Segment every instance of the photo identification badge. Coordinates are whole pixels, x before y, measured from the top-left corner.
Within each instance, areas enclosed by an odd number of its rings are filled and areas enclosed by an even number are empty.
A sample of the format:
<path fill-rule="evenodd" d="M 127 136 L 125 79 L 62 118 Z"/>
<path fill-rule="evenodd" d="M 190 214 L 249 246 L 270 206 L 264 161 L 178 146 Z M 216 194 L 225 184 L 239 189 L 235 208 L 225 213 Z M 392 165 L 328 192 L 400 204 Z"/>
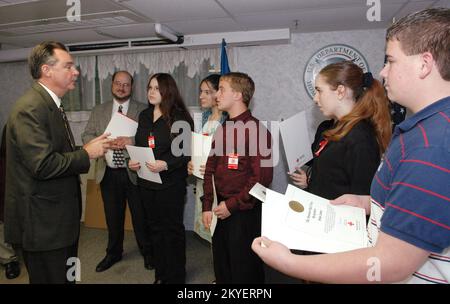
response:
<path fill-rule="evenodd" d="M 228 169 L 237 170 L 238 168 L 238 154 L 232 153 L 228 155 Z"/>

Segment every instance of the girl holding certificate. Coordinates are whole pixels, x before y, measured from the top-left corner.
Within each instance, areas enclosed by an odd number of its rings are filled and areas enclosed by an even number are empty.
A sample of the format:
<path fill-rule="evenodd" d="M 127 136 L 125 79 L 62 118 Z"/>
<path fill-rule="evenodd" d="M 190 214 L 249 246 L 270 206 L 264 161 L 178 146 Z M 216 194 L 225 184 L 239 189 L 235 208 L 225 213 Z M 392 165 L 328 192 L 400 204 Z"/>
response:
<path fill-rule="evenodd" d="M 300 169 L 290 176 L 294 184 L 316 195 L 329 199 L 334 199 L 346 193 L 365 195 L 369 193 L 371 181 L 390 140 L 391 134 L 391 125 L 388 100 L 381 83 L 372 77 L 372 73 L 363 73 L 362 69 L 350 61 L 345 61 L 328 65 L 320 71 L 316 78 L 314 100 L 323 114 L 332 119 L 323 122 L 319 125 L 312 148 L 314 157 L 309 175 Z"/>
<path fill-rule="evenodd" d="M 227 116 L 226 112 L 220 111 L 217 105 L 216 95 L 218 90 L 220 75 L 218 74 L 211 74 L 202 80 L 200 86 L 200 91 L 199 100 L 201 106 L 204 110 L 202 114 L 202 133 L 205 135 L 212 136 L 220 125 L 226 120 Z M 195 196 L 195 207 L 194 230 L 198 235 L 209 242 L 211 242 L 211 234 L 209 230 L 205 228 L 202 222 L 202 203 L 199 197 L 203 196 L 203 180 L 197 178 Z M 192 176 L 194 169 L 193 164 L 190 160 L 188 164 L 188 174 Z M 204 165 L 202 165 L 199 170 L 204 173 Z"/>
<path fill-rule="evenodd" d="M 154 250 L 155 276 L 155 284 L 168 283 L 174 283 L 181 284 L 185 283 L 185 267 L 186 257 L 185 230 L 183 222 L 183 215 L 186 190 L 187 164 L 190 157 L 185 155 L 175 156 L 171 148 L 172 142 L 179 136 L 183 136 L 183 128 L 180 133 L 171 133 L 172 125 L 178 122 L 182 122 L 190 127 L 189 134 L 193 128 L 193 121 L 186 107 L 180 94 L 175 81 L 168 73 L 157 73 L 150 78 L 147 86 L 148 94 L 149 108 L 141 112 L 137 131 L 135 137 L 136 146 L 153 148 L 155 163 L 140 164 L 130 159 L 129 168 L 136 171 L 144 164 L 152 173 L 159 173 L 162 180 L 161 184 L 139 178 L 140 193 L 144 206 Z"/>

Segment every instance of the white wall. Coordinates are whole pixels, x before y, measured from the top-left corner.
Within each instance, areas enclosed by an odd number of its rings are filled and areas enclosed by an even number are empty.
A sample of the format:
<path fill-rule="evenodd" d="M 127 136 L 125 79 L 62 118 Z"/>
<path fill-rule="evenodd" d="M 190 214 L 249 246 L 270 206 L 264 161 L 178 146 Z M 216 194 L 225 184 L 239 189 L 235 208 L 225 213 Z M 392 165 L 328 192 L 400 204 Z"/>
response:
<path fill-rule="evenodd" d="M 1 94 L 0 103 L 0 130 L 2 130 L 4 125 L 6 122 L 10 111 L 16 99 L 17 99 L 29 88 L 32 81 L 31 77 L 29 72 L 27 63 L 24 60 L 23 62 L 3 63 L 0 64 L 0 90 Z M 0 133 L 0 140 L 2 135 Z"/>

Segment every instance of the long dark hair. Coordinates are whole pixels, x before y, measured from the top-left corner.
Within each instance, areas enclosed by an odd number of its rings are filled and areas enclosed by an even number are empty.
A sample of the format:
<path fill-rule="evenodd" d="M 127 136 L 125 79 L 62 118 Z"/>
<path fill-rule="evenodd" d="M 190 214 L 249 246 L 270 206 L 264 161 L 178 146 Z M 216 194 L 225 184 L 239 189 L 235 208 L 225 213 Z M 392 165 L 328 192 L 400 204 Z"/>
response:
<path fill-rule="evenodd" d="M 391 124 L 389 107 L 389 103 L 382 85 L 379 81 L 374 78 L 367 88 L 364 84 L 364 74 L 361 68 L 349 61 L 344 61 L 328 65 L 319 72 L 319 73 L 332 88 L 335 91 L 340 84 L 351 89 L 356 103 L 351 112 L 340 119 L 337 124 L 333 129 L 324 132 L 324 137 L 332 141 L 338 141 L 343 137 L 360 121 L 365 119 L 371 122 L 376 134 L 377 141 L 379 145 L 381 153 L 384 153 L 390 141 L 391 135 Z"/>
<path fill-rule="evenodd" d="M 216 91 L 220 90 L 219 89 L 219 84 L 220 76 L 222 75 L 216 74 L 210 74 L 201 81 L 200 85 L 204 83 L 210 88 L 215 90 Z"/>
<path fill-rule="evenodd" d="M 182 98 L 176 83 L 172 76 L 166 73 L 156 73 L 150 77 L 147 86 L 147 92 L 149 88 L 152 79 L 156 79 L 158 83 L 158 86 L 161 97 L 161 101 L 160 108 L 163 118 L 167 121 L 169 129 L 171 129 L 171 127 L 176 118 L 176 115 L 179 114 L 183 115 L 184 119 L 190 124 L 192 129 L 194 125 L 193 120 Z"/>

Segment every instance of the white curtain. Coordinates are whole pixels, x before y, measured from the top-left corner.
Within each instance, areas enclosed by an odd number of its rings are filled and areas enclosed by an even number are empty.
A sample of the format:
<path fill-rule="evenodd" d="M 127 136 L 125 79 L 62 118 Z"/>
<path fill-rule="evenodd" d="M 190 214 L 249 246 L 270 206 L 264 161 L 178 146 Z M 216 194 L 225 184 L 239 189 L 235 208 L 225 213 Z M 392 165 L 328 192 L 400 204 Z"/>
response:
<path fill-rule="evenodd" d="M 80 71 L 80 80 L 77 85 L 77 89 L 70 92 L 64 100 L 64 104 L 68 111 L 90 111 L 95 105 L 111 100 L 111 75 L 118 70 L 126 70 L 134 76 L 133 98 L 143 103 L 147 102 L 146 88 L 149 77 L 154 73 L 163 72 L 170 74 L 174 77 L 187 106 L 198 106 L 198 88 L 201 80 L 210 73 L 220 72 L 220 59 L 221 51 L 219 47 L 211 49 L 183 50 L 139 53 L 103 55 L 75 56 L 75 62 Z M 235 70 L 235 58 L 233 48 L 228 48 L 227 53 L 231 70 Z"/>

